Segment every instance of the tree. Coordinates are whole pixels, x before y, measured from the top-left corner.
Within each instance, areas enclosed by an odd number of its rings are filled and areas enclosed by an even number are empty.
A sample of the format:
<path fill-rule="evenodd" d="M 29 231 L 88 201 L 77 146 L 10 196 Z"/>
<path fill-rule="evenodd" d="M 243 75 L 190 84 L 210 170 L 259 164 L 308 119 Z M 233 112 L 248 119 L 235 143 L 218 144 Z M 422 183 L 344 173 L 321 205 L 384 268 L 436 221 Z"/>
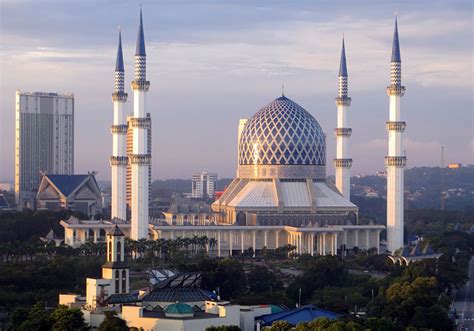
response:
<path fill-rule="evenodd" d="M 232 325 L 228 325 L 230 326 L 224 325 L 226 326 L 214 326 L 208 327 L 204 330 L 207 331 L 241 331 L 241 328 L 238 326 Z"/>
<path fill-rule="evenodd" d="M 229 299 L 238 295 L 246 291 L 246 278 L 242 263 L 236 260 L 228 258 L 218 261 L 217 265 L 214 270 L 210 269 L 204 272 L 203 273 L 203 277 L 202 284 L 204 288 L 213 290 L 219 288 L 220 295 L 222 298 Z"/>
<path fill-rule="evenodd" d="M 105 312 L 105 318 L 103 322 L 99 325 L 98 331 L 129 331 L 130 329 L 124 320 L 116 316 L 115 317 L 116 313 L 113 311 L 108 311 L 110 312 Z"/>
<path fill-rule="evenodd" d="M 60 305 L 52 312 L 51 316 L 52 324 L 53 322 L 52 329 L 54 331 L 58 331 L 69 330 L 71 331 L 84 330 L 86 327 L 82 312 L 78 309 L 70 309 L 64 305 Z"/>
<path fill-rule="evenodd" d="M 17 330 L 20 331 L 32 331 L 30 330 L 39 331 L 47 331 L 51 330 L 51 324 L 50 313 L 46 310 L 45 306 L 45 302 L 38 302 L 32 306 L 28 313 L 27 318 L 20 325 Z"/>
<path fill-rule="evenodd" d="M 282 289 L 283 285 L 281 281 L 276 277 L 275 273 L 266 268 L 267 267 L 257 266 L 247 274 L 247 281 L 250 292 L 255 293 L 260 293 L 265 292 L 271 290 L 277 290 Z"/>
<path fill-rule="evenodd" d="M 289 331 L 292 329 L 292 325 L 289 322 L 285 321 L 276 321 L 270 327 L 266 327 L 265 326 L 264 331 Z"/>

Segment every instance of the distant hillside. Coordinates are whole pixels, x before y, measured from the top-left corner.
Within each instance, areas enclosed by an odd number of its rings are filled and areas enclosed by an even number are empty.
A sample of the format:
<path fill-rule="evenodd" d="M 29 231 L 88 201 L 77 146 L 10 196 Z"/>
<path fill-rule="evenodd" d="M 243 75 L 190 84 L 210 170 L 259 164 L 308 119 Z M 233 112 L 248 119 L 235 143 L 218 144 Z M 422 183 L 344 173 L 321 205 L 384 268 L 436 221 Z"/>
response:
<path fill-rule="evenodd" d="M 442 170 L 440 167 L 418 167 L 405 170 L 405 188 L 407 209 L 432 208 L 436 209 L 440 208 L 440 202 Z M 445 186 L 444 184 L 445 204 L 445 209 L 463 209 L 468 206 L 474 206 L 474 167 L 470 166 L 457 169 L 452 169 L 444 168 Z M 370 198 L 386 198 L 386 177 L 382 174 L 372 175 L 356 176 L 351 179 L 352 189 L 352 195 Z"/>

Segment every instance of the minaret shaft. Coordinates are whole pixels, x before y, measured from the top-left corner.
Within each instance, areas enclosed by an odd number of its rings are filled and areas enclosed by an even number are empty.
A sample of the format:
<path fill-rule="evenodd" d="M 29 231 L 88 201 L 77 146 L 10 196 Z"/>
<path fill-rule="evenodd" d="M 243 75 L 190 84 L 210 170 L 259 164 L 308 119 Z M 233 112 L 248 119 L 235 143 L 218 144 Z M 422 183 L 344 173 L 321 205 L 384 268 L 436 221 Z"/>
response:
<path fill-rule="evenodd" d="M 132 183 L 131 238 L 135 240 L 144 239 L 148 238 L 148 233 L 149 213 L 148 209 L 149 205 L 149 186 L 148 181 L 149 171 L 149 167 L 151 163 L 151 155 L 148 154 L 148 135 L 147 130 L 151 128 L 151 118 L 147 118 L 146 113 L 146 94 L 149 88 L 150 84 L 146 79 L 146 58 L 142 18 L 142 14 L 140 11 L 140 23 L 137 40 L 137 45 L 135 57 L 135 79 L 132 83 L 132 87 L 134 96 L 134 117 L 129 120 L 133 130 L 133 153 L 130 158 L 132 173 Z"/>
<path fill-rule="evenodd" d="M 387 174 L 387 248 L 392 254 L 404 245 L 403 233 L 404 225 L 404 168 L 406 164 L 406 159 L 404 155 L 402 135 L 407 123 L 401 121 L 401 99 L 406 89 L 401 84 L 401 62 L 398 35 L 397 21 L 395 23 L 395 28 L 392 52 L 390 86 L 386 88 L 390 103 L 389 114 L 389 120 L 386 125 L 388 132 L 388 154 L 386 158 Z"/>
<path fill-rule="evenodd" d="M 350 106 L 351 100 L 348 96 L 348 80 L 344 40 L 343 41 L 342 46 L 340 66 L 338 81 L 338 96 L 336 97 L 337 115 L 337 128 L 335 129 L 336 139 L 336 147 L 335 170 L 336 186 L 342 195 L 348 200 L 350 200 L 350 169 L 352 165 L 352 160 L 349 155 L 349 141 L 352 131 L 348 126 L 348 107 Z"/>
<path fill-rule="evenodd" d="M 127 99 L 127 95 L 124 91 L 124 75 L 123 60 L 121 40 L 121 36 L 119 32 L 119 43 L 117 51 L 117 58 L 115 71 L 114 90 L 112 97 L 114 107 L 113 114 L 113 124 L 111 128 L 113 143 L 113 147 L 112 156 L 110 160 L 111 168 L 111 215 L 112 219 L 116 218 L 126 220 L 126 167 L 128 160 L 126 153 L 126 133 L 127 131 L 126 116 L 123 106 Z"/>

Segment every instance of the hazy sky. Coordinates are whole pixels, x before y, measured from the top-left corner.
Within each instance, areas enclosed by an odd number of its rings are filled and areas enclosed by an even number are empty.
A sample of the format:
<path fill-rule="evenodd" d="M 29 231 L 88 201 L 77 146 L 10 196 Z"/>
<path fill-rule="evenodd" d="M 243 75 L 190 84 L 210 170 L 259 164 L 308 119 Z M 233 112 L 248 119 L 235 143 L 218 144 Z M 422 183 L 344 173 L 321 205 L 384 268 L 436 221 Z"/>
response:
<path fill-rule="evenodd" d="M 349 112 L 349 126 L 353 128 L 350 153 L 354 160 L 353 173 L 383 171 L 387 145 L 385 123 L 388 117 L 388 99 L 385 89 L 389 81 L 389 68 L 394 14 L 398 11 L 403 77 L 407 91 L 402 103 L 402 119 L 406 121 L 405 144 L 409 167 L 420 165 L 438 165 L 440 161 L 440 144 L 445 145 L 446 162 L 474 163 L 473 56 L 473 9 L 471 0 L 459 1 L 414 0 L 398 1 L 363 0 L 345 1 L 197 1 L 160 1 L 142 0 L 148 66 L 147 77 L 151 83 L 147 106 L 153 120 L 153 178 L 187 178 L 196 171 L 216 171 L 220 177 L 233 177 L 236 166 L 237 125 L 240 118 L 248 118 L 281 93 L 281 85 L 285 84 L 285 94 L 313 114 L 327 134 L 328 175 L 334 173 L 335 138 L 333 132 L 336 122 L 335 96 L 342 34 L 345 34 L 349 76 L 349 94 L 353 100 Z M 0 135 L 0 180 L 12 179 L 14 175 L 14 113 L 15 91 L 75 92 L 75 168 L 77 173 L 97 169 L 99 179 L 110 179 L 111 136 L 113 76 L 117 42 L 117 27 L 122 26 L 126 84 L 129 100 L 124 107 L 132 113 L 132 94 L 129 86 L 133 73 L 133 59 L 138 24 L 139 2 L 114 0 L 51 1 L 1 0 Z"/>

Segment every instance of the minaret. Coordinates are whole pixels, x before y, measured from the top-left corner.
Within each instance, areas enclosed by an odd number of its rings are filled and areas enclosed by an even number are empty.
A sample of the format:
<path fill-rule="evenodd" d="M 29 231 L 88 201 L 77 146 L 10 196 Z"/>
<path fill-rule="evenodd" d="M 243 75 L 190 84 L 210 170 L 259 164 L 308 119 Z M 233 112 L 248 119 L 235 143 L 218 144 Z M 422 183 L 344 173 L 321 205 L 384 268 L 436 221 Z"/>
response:
<path fill-rule="evenodd" d="M 149 90 L 150 82 L 146 80 L 146 57 L 142 15 L 142 11 L 140 9 L 140 21 L 137 39 L 135 59 L 135 78 L 131 85 L 134 96 L 134 114 L 129 123 L 133 130 L 133 153 L 128 157 L 132 168 L 132 183 L 131 238 L 135 240 L 146 238 L 148 237 L 148 210 L 149 194 L 148 173 L 151 162 L 151 156 L 148 152 L 147 130 L 151 128 L 151 118 L 146 115 L 146 92 Z"/>
<path fill-rule="evenodd" d="M 348 95 L 348 79 L 344 40 L 343 37 L 338 82 L 338 95 L 335 99 L 337 108 L 337 127 L 335 131 L 337 142 L 336 158 L 334 159 L 335 167 L 336 186 L 342 195 L 348 200 L 350 200 L 350 169 L 352 165 L 352 159 L 349 158 L 348 147 L 349 139 L 353 130 L 347 127 L 347 112 L 351 102 L 351 98 Z"/>
<path fill-rule="evenodd" d="M 390 86 L 386 87 L 390 102 L 389 121 L 385 124 L 388 131 L 388 156 L 384 157 L 387 169 L 387 249 L 392 253 L 403 246 L 404 242 L 403 238 L 404 220 L 404 168 L 406 164 L 406 158 L 403 153 L 402 134 L 406 127 L 406 123 L 401 121 L 400 111 L 401 97 L 404 95 L 405 87 L 401 85 L 401 60 L 398 33 L 397 18 L 396 20 L 393 41 L 391 61 L 391 77 Z"/>
<path fill-rule="evenodd" d="M 125 242 L 124 240 L 125 236 L 118 226 L 116 224 L 107 234 L 107 261 L 102 267 L 102 278 L 111 280 L 111 286 L 109 294 L 128 293 L 129 291 L 129 267 L 125 260 Z"/>
<path fill-rule="evenodd" d="M 126 134 L 127 132 L 126 115 L 122 105 L 127 101 L 127 95 L 124 91 L 124 67 L 122 49 L 121 33 L 119 30 L 119 38 L 115 70 L 114 92 L 112 95 L 112 99 L 114 106 L 114 115 L 113 124 L 111 128 L 113 139 L 113 154 L 110 160 L 112 175 L 111 215 L 112 219 L 116 218 L 126 220 L 126 167 L 128 163 L 128 158 L 126 152 Z"/>

